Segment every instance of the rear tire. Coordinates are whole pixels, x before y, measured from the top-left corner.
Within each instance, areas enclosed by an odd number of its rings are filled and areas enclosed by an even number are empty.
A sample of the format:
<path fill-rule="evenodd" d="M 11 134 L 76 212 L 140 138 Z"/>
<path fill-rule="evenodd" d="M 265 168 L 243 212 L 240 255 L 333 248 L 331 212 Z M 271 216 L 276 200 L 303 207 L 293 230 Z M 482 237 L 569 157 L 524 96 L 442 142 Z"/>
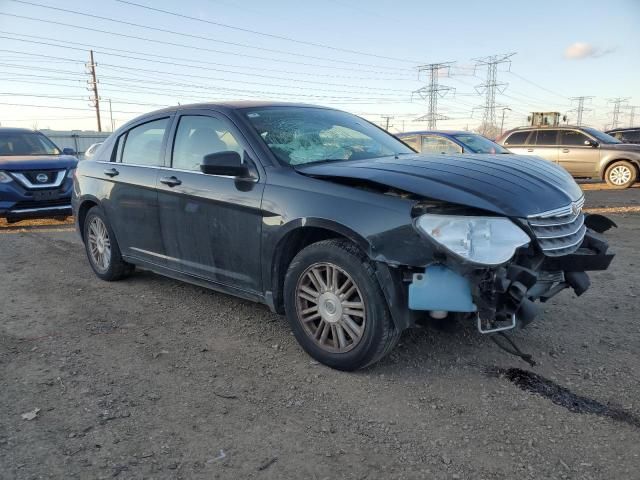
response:
<path fill-rule="evenodd" d="M 84 220 L 83 233 L 83 238 L 88 259 L 91 266 L 96 275 L 103 280 L 108 281 L 115 281 L 120 280 L 130 275 L 134 271 L 135 266 L 126 262 L 122 258 L 121 253 L 116 239 L 112 229 L 102 210 L 99 206 L 94 206 L 88 212 Z"/>
<path fill-rule="evenodd" d="M 400 333 L 393 324 L 386 301 L 375 274 L 374 266 L 360 249 L 349 241 L 332 239 L 314 243 L 298 253 L 289 266 L 284 283 L 284 298 L 286 315 L 296 339 L 308 354 L 325 365 L 340 370 L 351 371 L 365 367 L 376 362 L 392 350 L 398 341 Z"/>
<path fill-rule="evenodd" d="M 636 182 L 638 173 L 636 167 L 631 163 L 627 161 L 616 161 L 607 168 L 605 174 L 605 181 L 610 186 L 617 189 L 623 189 L 628 188 Z"/>

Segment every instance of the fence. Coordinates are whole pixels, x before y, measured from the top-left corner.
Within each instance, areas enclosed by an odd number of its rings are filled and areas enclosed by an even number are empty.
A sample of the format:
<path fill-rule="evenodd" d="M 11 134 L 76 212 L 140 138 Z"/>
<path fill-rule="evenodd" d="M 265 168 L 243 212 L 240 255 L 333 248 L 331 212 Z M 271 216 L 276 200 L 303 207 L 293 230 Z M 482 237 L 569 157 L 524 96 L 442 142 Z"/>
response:
<path fill-rule="evenodd" d="M 60 148 L 72 148 L 76 151 L 79 158 L 81 158 L 86 150 L 93 144 L 103 142 L 111 133 L 93 133 L 89 134 L 81 133 L 53 133 L 43 132 Z"/>

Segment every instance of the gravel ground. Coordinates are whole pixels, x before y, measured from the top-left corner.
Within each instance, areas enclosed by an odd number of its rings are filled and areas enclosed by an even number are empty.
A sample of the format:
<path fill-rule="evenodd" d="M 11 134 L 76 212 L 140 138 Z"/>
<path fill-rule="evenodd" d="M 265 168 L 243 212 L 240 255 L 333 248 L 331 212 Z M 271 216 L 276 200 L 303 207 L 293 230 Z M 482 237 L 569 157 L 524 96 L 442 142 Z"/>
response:
<path fill-rule="evenodd" d="M 5 229 L 0 234 L 0 401 L 0 477 L 4 479 L 63 478 L 222 478 L 363 479 L 367 478 L 492 479 L 640 479 L 640 335 L 638 285 L 640 214 L 612 215 L 621 228 L 607 234 L 618 255 L 609 271 L 592 274 L 593 288 L 579 299 L 565 291 L 545 306 L 545 318 L 512 336 L 539 364 L 533 368 L 502 351 L 467 324 L 444 330 L 428 327 L 405 332 L 397 349 L 380 363 L 362 372 L 344 374 L 316 364 L 298 347 L 284 320 L 264 307 L 141 271 L 126 281 L 108 284 L 97 279 L 89 268 L 80 241 L 67 225 Z M 509 379 L 514 367 L 542 375 L 545 392 L 555 392 L 545 378 L 566 389 L 551 399 L 525 390 Z M 600 402 L 595 414 L 579 413 L 572 393 Z M 39 409 L 31 421 L 21 416 Z M 607 414 L 607 407 L 620 410 L 616 415 Z"/>

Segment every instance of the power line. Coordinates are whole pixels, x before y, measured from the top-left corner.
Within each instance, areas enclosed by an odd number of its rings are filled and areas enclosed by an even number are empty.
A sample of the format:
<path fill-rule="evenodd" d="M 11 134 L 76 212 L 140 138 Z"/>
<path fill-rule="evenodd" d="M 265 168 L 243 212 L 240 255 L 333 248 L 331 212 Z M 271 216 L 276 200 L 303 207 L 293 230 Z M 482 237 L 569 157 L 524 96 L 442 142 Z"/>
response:
<path fill-rule="evenodd" d="M 271 38 L 289 41 L 294 43 L 329 49 L 335 51 L 341 51 L 343 52 L 402 62 L 406 62 L 414 64 L 418 62 L 414 60 L 410 60 L 402 58 L 384 56 L 360 51 L 354 50 L 313 42 L 296 39 L 289 37 L 257 31 L 245 28 L 222 23 L 190 16 L 144 5 L 134 2 L 123 0 L 115 0 L 121 3 L 135 6 L 141 8 L 195 21 L 244 32 Z M 20 3 L 28 3 L 21 0 Z"/>
<path fill-rule="evenodd" d="M 450 67 L 453 62 L 446 62 L 442 63 L 434 63 L 418 66 L 418 74 L 426 72 L 427 76 L 427 84 L 413 93 L 416 94 L 428 102 L 428 113 L 425 115 L 416 119 L 419 121 L 427 121 L 429 129 L 435 129 L 438 120 L 447 120 L 448 118 L 442 115 L 438 114 L 438 110 L 437 105 L 439 97 L 442 97 L 451 91 L 456 91 L 451 87 L 439 84 L 439 77 L 442 71 L 448 76 L 448 72 Z"/>
<path fill-rule="evenodd" d="M 115 23 L 153 31 L 168 34 L 189 38 L 217 43 L 255 50 L 259 50 L 268 52 L 295 56 L 352 65 L 388 69 L 395 69 L 398 67 L 392 67 L 368 64 L 364 63 L 358 63 L 351 61 L 311 55 L 283 50 L 269 48 L 229 41 L 216 39 L 202 35 L 192 34 L 173 30 L 150 26 L 119 19 L 82 12 L 75 10 L 67 9 L 40 4 L 33 2 L 26 2 L 22 0 L 9 0 L 18 3 L 27 4 L 41 8 L 73 14 L 85 17 L 107 21 Z M 68 25 L 77 28 L 81 28 L 75 25 Z M 20 16 L 11 14 L 4 14 L 11 16 Z M 87 30 L 88 27 L 81 27 Z"/>
<path fill-rule="evenodd" d="M 416 78 L 402 77 L 355 77 L 352 75 L 339 75 L 335 73 L 325 73 L 304 71 L 302 72 L 289 70 L 273 69 L 263 67 L 238 65 L 216 62 L 212 62 L 201 60 L 193 60 L 183 56 L 177 57 L 165 55 L 161 55 L 133 50 L 120 49 L 96 45 L 57 39 L 49 37 L 22 34 L 0 30 L 0 33 L 42 40 L 48 40 L 49 42 L 42 42 L 4 36 L 0 35 L 0 38 L 41 45 L 53 46 L 59 48 L 69 49 L 83 52 L 89 49 L 93 49 L 95 53 L 99 53 L 114 56 L 120 56 L 124 58 L 137 58 L 120 55 L 111 52 L 121 52 L 148 57 L 154 57 L 166 60 L 173 60 L 195 64 L 190 66 L 196 68 L 204 65 L 230 67 L 231 68 L 249 68 L 254 71 L 276 72 L 282 74 L 286 74 L 317 77 L 346 78 L 354 80 L 387 81 L 416 81 Z M 315 66 L 323 68 L 340 68 L 333 66 L 325 66 L 309 64 L 300 64 L 306 66 Z M 371 72 L 387 76 L 390 72 Z M 67 46 L 70 45 L 76 45 L 83 48 L 78 48 Z M 60 45 L 60 43 L 69 44 L 67 45 Z M 52 41 L 59 42 L 55 44 L 50 41 Z"/>

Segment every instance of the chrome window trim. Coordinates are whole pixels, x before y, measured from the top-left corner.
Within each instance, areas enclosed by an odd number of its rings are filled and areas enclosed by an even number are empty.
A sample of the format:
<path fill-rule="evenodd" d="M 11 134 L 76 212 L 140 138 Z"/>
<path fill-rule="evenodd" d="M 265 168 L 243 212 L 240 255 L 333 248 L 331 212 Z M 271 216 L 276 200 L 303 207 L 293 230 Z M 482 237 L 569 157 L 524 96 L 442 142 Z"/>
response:
<path fill-rule="evenodd" d="M 226 178 L 235 180 L 239 179 L 238 177 L 223 175 L 209 174 L 205 174 L 201 171 L 176 169 L 171 167 L 161 166 L 154 166 L 125 163 L 106 161 L 94 161 L 97 163 L 103 164 L 114 165 L 114 169 L 118 166 L 131 166 L 139 168 L 148 168 L 164 170 L 174 172 L 178 172 L 194 174 L 205 175 L 211 177 Z M 260 178 L 243 178 L 239 180 L 258 182 Z"/>
<path fill-rule="evenodd" d="M 23 185 L 27 188 L 32 189 L 37 189 L 56 188 L 60 186 L 66 176 L 66 169 L 56 172 L 56 178 L 53 182 L 44 184 L 33 184 L 24 174 L 16 172 L 7 172 Z"/>

